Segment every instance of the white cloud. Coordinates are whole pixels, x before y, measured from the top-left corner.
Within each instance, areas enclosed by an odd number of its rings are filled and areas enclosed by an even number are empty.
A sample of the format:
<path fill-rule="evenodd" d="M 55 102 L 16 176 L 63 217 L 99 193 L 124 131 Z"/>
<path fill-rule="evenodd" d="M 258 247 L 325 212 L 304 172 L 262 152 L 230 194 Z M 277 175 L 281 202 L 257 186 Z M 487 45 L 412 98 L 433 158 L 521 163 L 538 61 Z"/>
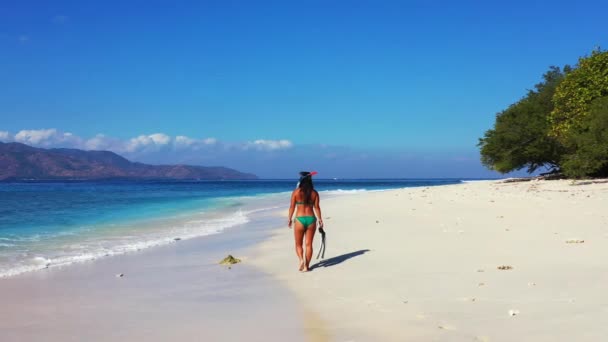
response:
<path fill-rule="evenodd" d="M 164 145 L 168 144 L 171 140 L 171 139 L 168 135 L 161 133 L 157 133 L 148 136 L 155 144 L 160 145 Z"/>
<path fill-rule="evenodd" d="M 129 158 L 143 159 L 155 157 L 160 161 L 168 158 L 172 160 L 177 159 L 191 160 L 203 158 L 215 158 L 219 156 L 236 156 L 245 151 L 262 154 L 270 152 L 290 149 L 295 145 L 289 140 L 279 140 L 261 139 L 243 142 L 225 142 L 212 137 L 202 138 L 194 138 L 183 135 L 172 137 L 164 133 L 144 134 L 132 138 L 122 139 L 115 138 L 102 134 L 98 134 L 89 138 L 80 137 L 69 132 L 62 132 L 53 128 L 48 129 L 22 130 L 13 135 L 7 131 L 0 131 L 0 141 L 14 141 L 34 146 L 47 148 L 58 147 L 74 148 L 89 150 L 106 150 L 122 154 Z"/>
<path fill-rule="evenodd" d="M 245 149 L 249 149 L 252 148 L 257 150 L 270 151 L 280 150 L 287 149 L 293 147 L 293 143 L 288 140 L 268 140 L 261 139 L 249 142 L 245 145 Z"/>
<path fill-rule="evenodd" d="M 12 138 L 9 132 L 7 131 L 0 131 L 0 141 L 2 141 L 4 142 L 12 140 Z"/>
<path fill-rule="evenodd" d="M 196 139 L 185 136 L 176 136 L 174 140 L 173 145 L 176 149 L 189 149 L 198 150 L 209 147 L 218 143 L 217 139 L 214 138 Z"/>
<path fill-rule="evenodd" d="M 42 129 L 38 130 L 20 130 L 13 138 L 14 141 L 30 145 L 48 147 L 65 147 L 82 148 L 83 141 L 80 137 L 76 136 L 69 132 L 60 132 L 55 129 Z"/>
<path fill-rule="evenodd" d="M 206 145 L 214 145 L 218 143 L 217 139 L 213 138 L 205 138 L 207 139 L 203 139 L 202 142 Z"/>
<path fill-rule="evenodd" d="M 180 135 L 175 137 L 174 143 L 176 146 L 177 147 L 185 147 L 190 146 L 196 143 L 196 139 L 193 139 L 186 136 L 182 136 Z"/>
<path fill-rule="evenodd" d="M 86 148 L 90 150 L 103 150 L 105 147 L 105 137 L 103 134 L 99 134 L 94 137 L 90 139 L 87 140 L 85 144 Z"/>
<path fill-rule="evenodd" d="M 103 134 L 97 134 L 96 136 L 85 141 L 83 148 L 90 150 L 109 150 L 113 151 L 120 152 L 124 151 L 125 143 L 121 140 L 109 137 Z"/>
<path fill-rule="evenodd" d="M 127 152 L 136 152 L 142 150 L 157 150 L 162 147 L 166 145 L 171 141 L 171 137 L 163 133 L 157 133 L 149 135 L 141 135 L 135 138 L 130 139 L 128 143 L 126 143 L 124 150 Z"/>
<path fill-rule="evenodd" d="M 57 138 L 58 133 L 56 129 L 42 129 L 40 130 L 22 130 L 17 133 L 14 138 L 15 141 L 27 144 L 34 145 L 44 145 Z"/>

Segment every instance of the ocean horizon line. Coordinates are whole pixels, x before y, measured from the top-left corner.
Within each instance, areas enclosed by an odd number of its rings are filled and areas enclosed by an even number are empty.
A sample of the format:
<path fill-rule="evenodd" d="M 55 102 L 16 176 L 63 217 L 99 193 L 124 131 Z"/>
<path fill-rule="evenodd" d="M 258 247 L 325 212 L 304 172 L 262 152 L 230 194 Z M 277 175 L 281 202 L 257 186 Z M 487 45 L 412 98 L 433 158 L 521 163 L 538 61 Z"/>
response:
<path fill-rule="evenodd" d="M 115 178 L 83 179 L 37 179 L 33 178 L 23 179 L 8 179 L 0 180 L 0 183 L 110 183 L 114 182 L 119 183 L 178 183 L 231 182 L 253 182 L 276 181 L 285 181 L 285 182 L 297 180 L 299 178 L 268 178 L 246 179 L 178 179 L 156 178 L 143 179 L 137 178 L 126 178 L 119 177 Z M 315 177 L 315 181 L 407 181 L 411 181 L 460 180 L 464 181 L 471 180 L 498 180 L 512 178 L 510 177 L 416 177 L 403 177 L 359 178 L 340 177 L 326 178 Z M 526 177 L 517 177 L 520 178 L 528 178 Z"/>

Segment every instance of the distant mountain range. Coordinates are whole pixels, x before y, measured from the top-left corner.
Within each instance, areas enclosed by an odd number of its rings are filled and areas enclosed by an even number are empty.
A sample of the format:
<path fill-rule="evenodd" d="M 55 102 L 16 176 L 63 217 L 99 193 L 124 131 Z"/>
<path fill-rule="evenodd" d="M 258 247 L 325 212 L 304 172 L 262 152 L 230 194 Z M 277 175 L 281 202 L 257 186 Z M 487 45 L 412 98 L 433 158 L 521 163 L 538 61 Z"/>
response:
<path fill-rule="evenodd" d="M 107 151 L 89 151 L 60 148 L 48 149 L 38 148 L 19 143 L 0 143 L 0 181 L 29 180 L 90 180 L 113 179 L 172 179 L 176 180 L 191 179 L 217 180 L 230 179 L 257 179 L 257 176 L 232 169 L 223 167 L 209 167 L 186 165 L 150 165 L 130 161 L 115 153 Z"/>

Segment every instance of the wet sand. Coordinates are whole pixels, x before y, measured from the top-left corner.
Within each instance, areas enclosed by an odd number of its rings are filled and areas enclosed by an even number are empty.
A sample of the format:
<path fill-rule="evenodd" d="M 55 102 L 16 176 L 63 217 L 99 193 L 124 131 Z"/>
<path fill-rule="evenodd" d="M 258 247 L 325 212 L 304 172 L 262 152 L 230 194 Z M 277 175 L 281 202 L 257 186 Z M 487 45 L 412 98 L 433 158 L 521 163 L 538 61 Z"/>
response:
<path fill-rule="evenodd" d="M 248 265 L 246 261 L 228 268 L 217 264 L 228 252 L 242 258 L 246 249 L 266 236 L 271 225 L 262 217 L 245 226 L 228 230 L 221 234 L 179 242 L 170 245 L 84 263 L 21 274 L 15 277 L 0 279 L 0 340 L 7 341 L 240 341 L 248 340 L 283 341 L 306 341 L 304 317 L 315 318 L 303 312 L 293 296 L 268 275 Z"/>

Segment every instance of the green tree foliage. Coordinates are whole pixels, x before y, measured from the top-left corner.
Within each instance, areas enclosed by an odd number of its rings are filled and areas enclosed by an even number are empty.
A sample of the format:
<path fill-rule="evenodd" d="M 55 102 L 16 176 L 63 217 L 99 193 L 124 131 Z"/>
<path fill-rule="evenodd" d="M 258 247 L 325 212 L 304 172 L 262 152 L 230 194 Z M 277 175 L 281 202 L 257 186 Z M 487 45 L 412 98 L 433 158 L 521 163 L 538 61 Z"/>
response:
<path fill-rule="evenodd" d="M 557 87 L 564 79 L 570 68 L 566 66 L 563 71 L 558 67 L 552 67 L 543 76 L 543 82 L 536 85 L 534 90 L 529 91 L 525 97 L 497 115 L 494 128 L 487 131 L 484 136 L 479 142 L 482 163 L 487 167 L 502 173 L 518 170 L 527 167 L 527 172 L 532 172 L 543 166 L 558 167 L 563 153 L 563 149 L 560 143 L 553 137 L 548 134 L 551 127 L 547 118 L 554 109 L 553 97 Z"/>
<path fill-rule="evenodd" d="M 585 120 L 579 124 L 579 128 L 569 134 L 569 141 L 572 152 L 567 154 L 564 158 L 562 169 L 565 174 L 570 177 L 579 178 L 589 176 L 608 176 L 608 96 L 594 100 L 589 107 L 589 112 L 586 116 Z"/>
<path fill-rule="evenodd" d="M 554 104 L 554 108 L 550 116 L 551 126 L 551 134 L 567 145 L 570 145 L 569 140 L 571 133 L 578 134 L 576 131 L 584 125 L 585 118 L 589 114 L 590 104 L 596 99 L 608 95 L 608 51 L 602 51 L 599 49 L 592 52 L 590 56 L 580 58 L 577 66 L 560 84 L 557 88 L 553 97 Z"/>

